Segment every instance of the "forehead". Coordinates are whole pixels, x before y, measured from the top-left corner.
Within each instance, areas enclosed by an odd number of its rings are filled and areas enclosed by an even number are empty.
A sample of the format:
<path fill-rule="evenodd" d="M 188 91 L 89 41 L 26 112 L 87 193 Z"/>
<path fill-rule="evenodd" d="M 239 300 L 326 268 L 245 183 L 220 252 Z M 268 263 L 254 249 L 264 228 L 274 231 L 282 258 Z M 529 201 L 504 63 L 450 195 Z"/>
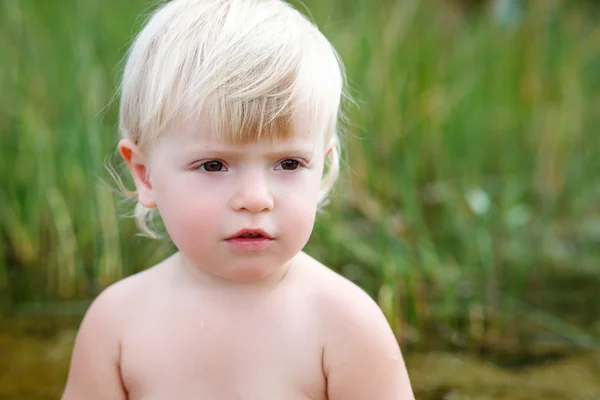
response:
<path fill-rule="evenodd" d="M 225 121 L 201 115 L 196 118 L 191 118 L 168 129 L 161 139 L 178 143 L 182 146 L 196 145 L 200 144 L 227 147 L 248 147 L 256 144 L 274 146 L 295 144 L 315 147 L 322 142 L 322 136 L 311 122 L 310 114 L 303 110 L 299 110 L 290 116 L 282 115 L 271 121 L 250 121 L 242 125 L 233 127 Z"/>
<path fill-rule="evenodd" d="M 274 132 L 265 131 L 260 137 L 252 132 L 248 132 L 244 135 L 235 136 L 222 132 L 217 131 L 205 120 L 200 119 L 192 123 L 181 124 L 171 129 L 155 143 L 163 148 L 178 152 L 216 151 L 231 152 L 275 152 L 296 151 L 304 153 L 313 153 L 319 149 L 321 142 L 320 138 L 305 122 L 302 118 L 293 118 L 293 129 L 283 132 L 272 131 Z"/>

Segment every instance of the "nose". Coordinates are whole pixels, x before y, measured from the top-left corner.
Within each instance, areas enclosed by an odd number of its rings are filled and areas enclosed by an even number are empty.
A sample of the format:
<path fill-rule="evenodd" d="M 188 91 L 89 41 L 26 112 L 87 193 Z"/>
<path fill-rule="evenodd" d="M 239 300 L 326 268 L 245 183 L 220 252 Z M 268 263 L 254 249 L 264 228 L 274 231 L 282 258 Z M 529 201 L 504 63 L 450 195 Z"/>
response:
<path fill-rule="evenodd" d="M 268 183 L 262 173 L 255 172 L 253 173 L 240 176 L 234 194 L 231 199 L 231 207 L 236 211 L 241 211 L 245 210 L 254 213 L 269 211 L 274 207 L 274 200 L 269 187 Z"/>

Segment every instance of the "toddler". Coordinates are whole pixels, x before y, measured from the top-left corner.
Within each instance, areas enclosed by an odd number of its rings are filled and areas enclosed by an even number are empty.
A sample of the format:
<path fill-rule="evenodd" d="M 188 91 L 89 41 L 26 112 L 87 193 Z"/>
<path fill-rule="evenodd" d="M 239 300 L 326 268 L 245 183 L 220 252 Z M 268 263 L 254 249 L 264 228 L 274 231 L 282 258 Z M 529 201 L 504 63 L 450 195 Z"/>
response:
<path fill-rule="evenodd" d="M 123 137 L 117 146 L 133 177 L 136 188 L 136 215 L 141 229 L 151 236 L 157 236 L 149 222 L 156 211 L 178 251 L 157 265 L 114 284 L 100 294 L 86 313 L 75 343 L 63 400 L 125 399 L 280 400 L 405 400 L 414 399 L 399 346 L 379 307 L 361 289 L 301 251 L 310 237 L 318 207 L 322 205 L 338 174 L 340 143 L 338 136 L 339 109 L 345 80 L 341 62 L 331 44 L 304 16 L 282 0 L 174 0 L 161 6 L 151 17 L 128 53 L 121 89 L 120 126 Z"/>

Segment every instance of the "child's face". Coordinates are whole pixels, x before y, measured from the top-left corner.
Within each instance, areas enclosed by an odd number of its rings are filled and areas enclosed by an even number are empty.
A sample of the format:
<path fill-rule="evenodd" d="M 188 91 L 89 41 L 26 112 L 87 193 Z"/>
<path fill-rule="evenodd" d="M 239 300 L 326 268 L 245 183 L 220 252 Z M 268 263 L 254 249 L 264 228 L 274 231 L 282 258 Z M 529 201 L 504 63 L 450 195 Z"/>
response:
<path fill-rule="evenodd" d="M 248 281 L 261 279 L 285 264 L 305 246 L 312 231 L 317 207 L 326 148 L 316 141 L 302 135 L 283 141 L 261 141 L 245 144 L 232 144 L 223 139 L 214 139 L 202 134 L 203 126 L 194 128 L 184 127 L 161 138 L 153 147 L 148 159 L 149 179 L 136 178 L 140 200 L 145 206 L 157 206 L 172 240 L 182 253 L 198 267 L 220 277 L 235 281 Z M 273 240 L 230 240 L 231 236 L 246 228 L 264 230 Z M 296 132 L 303 132 L 302 123 L 297 123 Z"/>

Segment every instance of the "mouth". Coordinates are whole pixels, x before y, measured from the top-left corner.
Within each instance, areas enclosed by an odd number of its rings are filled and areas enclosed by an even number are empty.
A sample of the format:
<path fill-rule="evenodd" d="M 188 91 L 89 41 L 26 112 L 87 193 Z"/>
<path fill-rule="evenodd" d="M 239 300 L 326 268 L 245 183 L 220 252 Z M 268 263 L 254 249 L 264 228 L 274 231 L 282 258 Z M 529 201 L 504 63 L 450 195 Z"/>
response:
<path fill-rule="evenodd" d="M 271 240 L 274 238 L 268 234 L 268 233 L 261 229 L 253 229 L 247 228 L 249 229 L 243 229 L 228 237 L 226 240 Z"/>

